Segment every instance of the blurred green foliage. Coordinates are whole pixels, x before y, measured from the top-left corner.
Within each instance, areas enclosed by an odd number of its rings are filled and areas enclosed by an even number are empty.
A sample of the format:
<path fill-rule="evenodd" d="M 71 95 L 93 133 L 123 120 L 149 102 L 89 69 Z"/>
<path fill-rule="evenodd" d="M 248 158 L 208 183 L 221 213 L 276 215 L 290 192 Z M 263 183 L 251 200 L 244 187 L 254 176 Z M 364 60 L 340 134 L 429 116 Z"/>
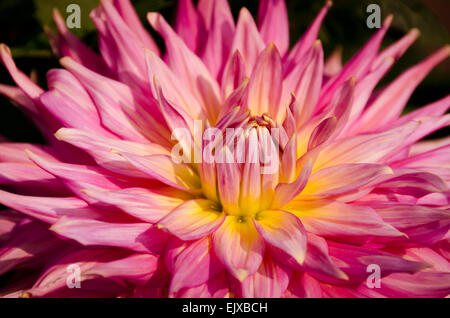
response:
<path fill-rule="evenodd" d="M 435 50 L 450 42 L 449 32 L 424 3 L 420 0 L 333 0 L 334 3 L 323 24 L 319 36 L 322 41 L 326 56 L 337 47 L 342 45 L 344 60 L 349 58 L 376 32 L 366 27 L 366 8 L 369 3 L 376 3 L 380 5 L 383 18 L 392 13 L 394 13 L 394 21 L 383 43 L 383 48 L 398 39 L 413 27 L 418 28 L 421 32 L 421 37 L 397 63 L 380 85 L 387 83 L 408 67 L 418 62 Z M 40 85 L 45 86 L 45 75 L 48 70 L 59 66 L 58 61 L 51 52 L 47 37 L 43 30 L 44 25 L 55 28 L 52 18 L 52 9 L 57 8 L 65 18 L 68 14 L 66 8 L 68 4 L 75 3 L 81 6 L 81 28 L 71 30 L 91 47 L 97 48 L 97 35 L 93 24 L 89 17 L 89 12 L 99 4 L 94 0 L 1 0 L 0 5 L 0 42 L 5 43 L 12 48 L 13 55 L 18 67 L 28 74 L 33 71 L 36 75 Z M 434 70 L 417 89 L 408 104 L 407 111 L 438 99 L 448 94 L 450 86 L 450 63 L 447 61 Z M 0 97 L 0 133 L 13 140 L 42 141 L 40 135 L 16 108 L 4 98 Z M 307 28 L 325 1 L 295 0 L 286 0 L 290 23 L 291 45 L 295 42 Z M 131 0 L 146 28 L 158 38 L 145 20 L 146 11 L 160 11 L 168 20 L 173 22 L 176 8 L 176 0 Z M 240 8 L 245 5 L 256 17 L 258 0 L 229 0 L 233 15 L 237 18 Z M 13 84 L 4 68 L 0 66 L 0 83 Z"/>

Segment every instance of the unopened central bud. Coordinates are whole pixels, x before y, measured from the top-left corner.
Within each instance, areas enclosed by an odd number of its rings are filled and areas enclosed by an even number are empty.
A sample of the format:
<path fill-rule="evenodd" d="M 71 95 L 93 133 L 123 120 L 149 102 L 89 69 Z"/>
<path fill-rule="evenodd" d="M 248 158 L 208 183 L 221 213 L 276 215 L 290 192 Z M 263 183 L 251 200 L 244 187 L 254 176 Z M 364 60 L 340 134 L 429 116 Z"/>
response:
<path fill-rule="evenodd" d="M 224 139 L 226 140 L 224 147 L 216 152 L 220 161 L 216 161 L 216 170 L 218 181 L 219 198 L 225 212 L 230 215 L 247 216 L 253 215 L 262 210 L 269 208 L 272 200 L 274 189 L 278 181 L 278 174 L 280 161 L 278 144 L 279 132 L 270 117 L 265 115 L 251 118 L 242 128 L 226 130 Z"/>

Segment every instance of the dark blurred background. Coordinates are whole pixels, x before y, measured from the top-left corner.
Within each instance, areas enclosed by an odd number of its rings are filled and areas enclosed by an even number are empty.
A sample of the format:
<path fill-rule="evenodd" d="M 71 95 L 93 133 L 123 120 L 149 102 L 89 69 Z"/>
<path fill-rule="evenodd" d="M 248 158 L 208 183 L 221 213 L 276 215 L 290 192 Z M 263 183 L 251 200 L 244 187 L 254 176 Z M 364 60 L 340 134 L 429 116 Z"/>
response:
<path fill-rule="evenodd" d="M 342 45 L 344 61 L 348 60 L 369 38 L 376 30 L 366 27 L 366 6 L 372 2 L 381 6 L 382 19 L 393 12 L 394 20 L 383 43 L 383 48 L 402 36 L 410 29 L 416 27 L 421 31 L 421 36 L 399 61 L 381 83 L 385 84 L 408 67 L 418 62 L 437 49 L 450 42 L 450 0 L 334 0 L 333 5 L 326 18 L 319 35 L 323 43 L 326 57 L 337 47 Z M 71 3 L 78 3 L 81 8 L 81 29 L 71 30 L 86 43 L 94 49 L 97 45 L 96 31 L 88 13 L 97 5 L 97 1 L 89 0 L 1 0 L 0 5 L 0 42 L 5 43 L 12 48 L 13 57 L 20 69 L 36 78 L 40 85 L 45 88 L 45 74 L 50 68 L 60 67 L 57 59 L 52 53 L 43 29 L 44 24 L 55 30 L 51 12 L 55 6 L 66 17 L 65 8 Z M 25 118 L 20 111 L 5 98 L 0 95 L 0 134 L 13 141 L 43 142 L 42 137 L 30 121 Z M 421 84 L 416 90 L 408 104 L 406 112 L 446 96 L 450 91 L 450 59 L 439 65 Z M 297 0 L 287 0 L 290 24 L 291 44 L 295 42 L 307 28 L 323 5 L 325 1 Z M 145 19 L 146 11 L 159 11 L 170 21 L 174 20 L 176 0 L 134 0 L 133 3 L 146 28 L 150 29 Z M 241 6 L 246 6 L 255 16 L 257 12 L 258 0 L 231 0 L 230 5 L 236 19 Z M 0 83 L 13 84 L 12 80 L 2 65 L 0 65 Z M 448 135 L 448 129 L 433 136 Z"/>

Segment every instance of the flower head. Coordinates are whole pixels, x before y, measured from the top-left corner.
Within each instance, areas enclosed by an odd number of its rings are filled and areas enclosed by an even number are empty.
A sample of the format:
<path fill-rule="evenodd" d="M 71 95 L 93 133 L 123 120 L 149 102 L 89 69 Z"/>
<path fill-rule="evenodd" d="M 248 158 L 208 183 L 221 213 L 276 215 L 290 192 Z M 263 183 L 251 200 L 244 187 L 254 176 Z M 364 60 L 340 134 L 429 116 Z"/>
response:
<path fill-rule="evenodd" d="M 0 92 L 18 104 L 34 121 L 48 140 L 47 145 L 0 142 L 0 202 L 10 209 L 0 212 L 0 251 L 1 275 L 16 269 L 18 273 L 0 293 L 5 296 L 224 297 L 392 297 L 418 296 L 439 297 L 450 295 L 449 232 L 450 224 L 449 197 L 450 168 L 448 164 L 450 140 L 420 141 L 423 137 L 449 124 L 450 95 L 403 116 L 402 111 L 415 88 L 433 67 L 450 55 L 450 46 L 445 46 L 379 90 L 375 86 L 419 35 L 415 29 L 380 52 L 381 41 L 392 21 L 392 15 L 357 54 L 342 67 L 339 53 L 325 59 L 317 31 L 332 3 L 327 2 L 304 35 L 290 49 L 286 7 L 283 0 L 261 0 L 257 25 L 244 7 L 235 23 L 226 0 L 200 0 L 195 8 L 191 0 L 181 0 L 174 29 L 159 13 L 148 13 L 148 22 L 165 39 L 164 55 L 140 23 L 128 0 L 104 0 L 90 15 L 99 31 L 99 55 L 70 34 L 57 10 L 53 13 L 59 34 L 49 33 L 51 43 L 64 69 L 53 69 L 47 74 L 48 90 L 43 90 L 16 68 L 7 46 L 0 45 L 1 59 L 18 87 L 0 86 Z M 374 282 L 367 280 L 373 269 L 380 271 Z"/>

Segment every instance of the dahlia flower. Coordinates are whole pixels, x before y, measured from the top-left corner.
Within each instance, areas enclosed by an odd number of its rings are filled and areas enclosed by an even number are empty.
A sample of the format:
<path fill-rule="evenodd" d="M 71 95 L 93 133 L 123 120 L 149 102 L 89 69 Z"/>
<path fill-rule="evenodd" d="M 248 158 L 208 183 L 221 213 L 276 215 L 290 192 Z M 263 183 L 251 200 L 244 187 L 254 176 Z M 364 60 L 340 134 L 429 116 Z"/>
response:
<path fill-rule="evenodd" d="M 163 53 L 145 30 L 128 0 L 103 0 L 90 15 L 99 33 L 99 53 L 92 51 L 69 32 L 59 12 L 53 11 L 58 33 L 48 31 L 53 50 L 60 56 L 63 69 L 52 69 L 47 73 L 48 91 L 41 88 L 15 66 L 8 47 L 1 44 L 1 59 L 18 87 L 0 85 L 0 92 L 10 98 L 34 121 L 48 141 L 46 145 L 0 142 L 0 203 L 6 207 L 0 212 L 0 274 L 8 275 L 0 294 L 5 297 L 444 297 L 450 294 L 450 191 L 450 138 L 421 141 L 423 137 L 449 124 L 450 95 L 402 116 L 402 111 L 415 88 L 434 67 L 450 55 L 448 44 L 382 88 L 375 86 L 420 34 L 415 28 L 382 51 L 380 45 L 393 17 L 387 17 L 365 46 L 343 66 L 337 53 L 325 60 L 317 32 L 332 2 L 327 2 L 304 35 L 290 49 L 287 13 L 283 0 L 261 0 L 256 23 L 247 9 L 242 7 L 235 23 L 226 0 L 200 0 L 195 7 L 191 0 L 180 0 L 174 28 L 157 12 L 146 15 L 151 26 L 165 41 Z M 379 268 L 380 281 L 371 280 L 372 268 Z"/>

